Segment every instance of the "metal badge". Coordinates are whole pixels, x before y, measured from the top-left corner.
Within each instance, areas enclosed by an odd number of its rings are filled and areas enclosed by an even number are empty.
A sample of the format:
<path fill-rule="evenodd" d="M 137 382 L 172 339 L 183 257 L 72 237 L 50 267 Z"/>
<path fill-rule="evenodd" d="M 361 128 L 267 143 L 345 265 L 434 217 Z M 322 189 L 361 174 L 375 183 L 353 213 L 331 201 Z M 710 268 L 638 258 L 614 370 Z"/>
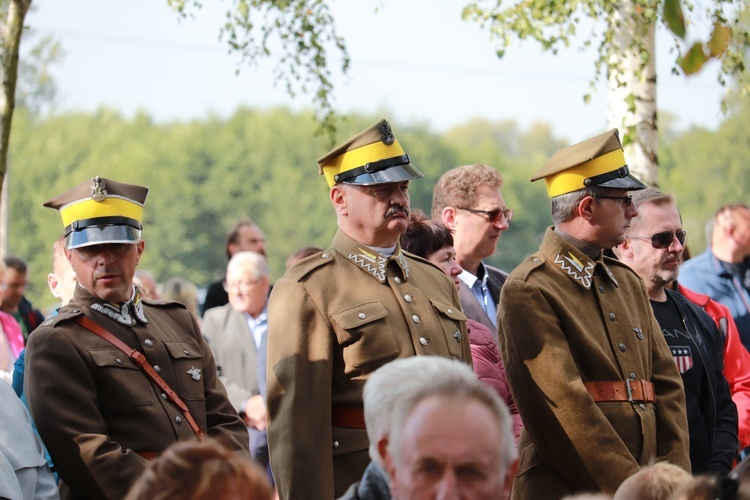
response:
<path fill-rule="evenodd" d="M 385 121 L 378 124 L 377 127 L 381 134 L 381 141 L 388 146 L 392 145 L 395 141 L 395 137 L 393 136 L 389 122 Z"/>
<path fill-rule="evenodd" d="M 460 343 L 461 339 L 461 335 L 459 331 L 460 330 L 456 330 L 453 335 L 453 337 L 456 341 Z"/>
<path fill-rule="evenodd" d="M 104 200 L 108 194 L 105 188 L 105 181 L 98 176 L 96 176 L 92 181 L 90 194 L 93 200 L 98 202 Z"/>
<path fill-rule="evenodd" d="M 191 369 L 186 372 L 187 374 L 191 375 L 192 379 L 196 381 L 199 381 L 201 377 L 201 369 L 193 367 L 191 367 Z"/>

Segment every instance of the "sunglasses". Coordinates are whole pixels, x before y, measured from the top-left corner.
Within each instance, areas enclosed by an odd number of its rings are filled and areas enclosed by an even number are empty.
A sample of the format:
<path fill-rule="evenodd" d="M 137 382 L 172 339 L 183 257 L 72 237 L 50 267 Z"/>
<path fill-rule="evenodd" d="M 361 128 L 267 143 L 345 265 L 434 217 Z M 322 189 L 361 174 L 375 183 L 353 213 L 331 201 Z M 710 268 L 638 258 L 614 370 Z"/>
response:
<path fill-rule="evenodd" d="M 474 209 L 462 207 L 456 207 L 460 210 L 463 210 L 472 213 L 479 214 L 483 214 L 488 216 L 489 222 L 496 223 L 500 221 L 503 216 L 506 220 L 506 222 L 510 222 L 512 218 L 513 214 L 513 209 L 508 208 L 502 209 L 497 209 L 489 211 L 483 210 Z"/>
<path fill-rule="evenodd" d="M 653 248 L 658 249 L 667 249 L 672 243 L 675 237 L 681 245 L 685 245 L 686 239 L 686 230 L 681 230 L 675 232 L 669 231 L 658 233 L 650 237 L 632 236 L 628 236 L 628 238 L 650 240 Z"/>
<path fill-rule="evenodd" d="M 597 199 L 609 199 L 618 200 L 622 202 L 625 207 L 628 207 L 632 205 L 632 197 L 630 196 L 612 196 L 598 195 L 593 196 Z"/>

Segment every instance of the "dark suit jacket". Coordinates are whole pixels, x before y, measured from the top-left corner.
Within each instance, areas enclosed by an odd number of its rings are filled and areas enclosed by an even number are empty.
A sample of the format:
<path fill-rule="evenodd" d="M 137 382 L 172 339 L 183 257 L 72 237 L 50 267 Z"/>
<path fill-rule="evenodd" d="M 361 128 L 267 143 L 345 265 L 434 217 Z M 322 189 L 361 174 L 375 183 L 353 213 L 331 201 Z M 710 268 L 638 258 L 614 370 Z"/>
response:
<path fill-rule="evenodd" d="M 496 344 L 498 340 L 497 329 L 479 302 L 470 289 L 462 280 L 459 285 L 459 296 L 461 305 L 466 316 L 488 327 L 493 334 Z M 485 264 L 485 268 L 488 274 L 488 287 L 492 297 L 496 301 L 498 312 L 500 309 L 499 298 L 501 288 L 508 276 L 508 273 L 494 267 Z"/>

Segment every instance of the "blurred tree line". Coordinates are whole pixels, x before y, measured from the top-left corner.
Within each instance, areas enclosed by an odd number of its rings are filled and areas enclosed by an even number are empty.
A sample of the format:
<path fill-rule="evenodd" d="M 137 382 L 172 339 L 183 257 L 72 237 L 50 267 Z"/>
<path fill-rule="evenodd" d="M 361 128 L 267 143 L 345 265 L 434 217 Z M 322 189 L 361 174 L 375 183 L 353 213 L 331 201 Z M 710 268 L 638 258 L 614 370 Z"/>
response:
<path fill-rule="evenodd" d="M 156 123 L 144 111 L 130 119 L 105 108 L 93 113 L 66 113 L 43 118 L 23 110 L 17 111 L 11 142 L 9 252 L 27 259 L 30 267 L 29 298 L 41 308 L 55 304 L 44 281 L 51 268 L 52 245 L 63 229 L 57 212 L 41 207 L 45 200 L 95 175 L 150 186 L 144 218 L 146 249 L 139 268 L 150 269 L 160 282 L 177 275 L 203 286 L 223 275 L 226 263 L 224 248 L 225 233 L 235 220 L 250 216 L 264 229 L 273 280 L 283 275 L 286 258 L 304 245 L 327 247 L 337 227 L 324 178 L 318 175 L 316 159 L 329 149 L 316 131 L 310 112 L 295 113 L 284 108 L 265 110 L 240 108 L 230 117 L 209 116 L 199 121 Z M 484 163 L 499 169 L 505 180 L 503 192 L 507 205 L 516 211 L 510 229 L 501 237 L 498 253 L 488 261 L 508 271 L 537 249 L 545 228 L 550 224 L 549 205 L 543 183 L 529 183 L 530 176 L 559 148 L 570 144 L 566 137 L 555 137 L 549 124 L 537 123 L 524 130 L 513 120 L 497 122 L 476 119 L 439 133 L 425 123 L 392 123 L 395 134 L 425 178 L 411 183 L 412 206 L 430 213 L 432 188 L 442 172 L 466 163 Z M 660 182 L 663 189 L 676 194 L 694 253 L 704 248 L 703 225 L 721 203 L 747 199 L 749 181 L 744 163 L 750 156 L 750 110 L 744 110 L 728 117 L 718 131 L 695 129 L 675 134 L 662 121 Z M 350 136 L 377 121 L 381 116 L 354 114 L 339 125 L 340 138 Z"/>

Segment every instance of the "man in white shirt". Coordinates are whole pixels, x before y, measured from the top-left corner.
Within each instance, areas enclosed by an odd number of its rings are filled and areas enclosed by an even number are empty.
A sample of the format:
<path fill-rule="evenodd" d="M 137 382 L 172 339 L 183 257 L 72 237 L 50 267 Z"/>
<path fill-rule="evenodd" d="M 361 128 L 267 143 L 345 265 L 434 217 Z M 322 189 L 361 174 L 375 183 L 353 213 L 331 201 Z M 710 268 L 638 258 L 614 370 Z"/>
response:
<path fill-rule="evenodd" d="M 493 168 L 483 164 L 473 164 L 455 168 L 443 174 L 434 188 L 432 206 L 432 217 L 443 222 L 453 233 L 456 260 L 463 269 L 459 291 L 461 304 L 466 315 L 488 327 L 497 341 L 497 313 L 500 291 L 508 273 L 481 262 L 495 253 L 501 234 L 508 229 L 514 211 L 506 206 L 501 191 L 503 180 L 499 172 Z"/>

